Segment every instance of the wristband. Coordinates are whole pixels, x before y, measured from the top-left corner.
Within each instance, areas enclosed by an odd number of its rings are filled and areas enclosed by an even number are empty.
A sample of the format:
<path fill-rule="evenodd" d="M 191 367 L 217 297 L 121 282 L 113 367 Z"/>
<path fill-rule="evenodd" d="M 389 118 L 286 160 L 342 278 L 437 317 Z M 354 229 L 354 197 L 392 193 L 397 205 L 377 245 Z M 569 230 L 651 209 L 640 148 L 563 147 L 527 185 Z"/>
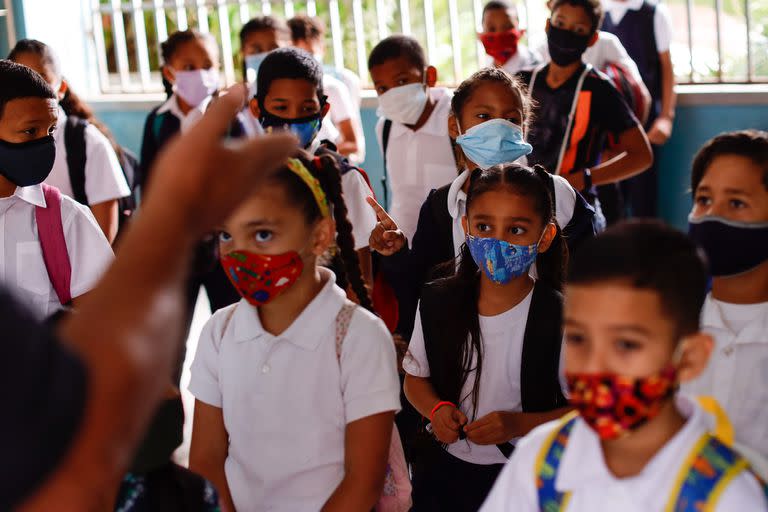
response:
<path fill-rule="evenodd" d="M 441 408 L 444 406 L 450 406 L 456 409 L 456 405 L 451 402 L 447 401 L 440 401 L 435 405 L 430 414 L 430 422 L 432 422 L 434 418 L 435 413 Z"/>

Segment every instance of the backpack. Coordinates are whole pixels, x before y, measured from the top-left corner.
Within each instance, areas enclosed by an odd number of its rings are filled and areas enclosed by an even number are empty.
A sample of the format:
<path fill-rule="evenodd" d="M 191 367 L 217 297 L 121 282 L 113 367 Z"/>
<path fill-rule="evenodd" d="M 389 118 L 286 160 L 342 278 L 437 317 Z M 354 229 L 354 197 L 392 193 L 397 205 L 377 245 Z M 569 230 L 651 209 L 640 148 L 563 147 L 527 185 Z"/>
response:
<path fill-rule="evenodd" d="M 68 253 L 61 215 L 61 194 L 59 190 L 46 184 L 42 184 L 46 207 L 35 207 L 35 216 L 39 240 L 43 258 L 50 281 L 62 306 L 68 306 L 71 302 L 71 279 L 72 271 Z"/>
<path fill-rule="evenodd" d="M 218 494 L 210 482 L 198 475 L 171 462 L 147 473 L 142 474 L 128 473 L 122 480 L 114 509 L 117 512 L 152 512 L 156 511 L 171 512 L 216 512 L 220 510 L 219 505 Z"/>
<path fill-rule="evenodd" d="M 638 84 L 634 77 L 623 64 L 616 62 L 608 62 L 601 71 L 615 87 L 619 92 L 642 125 L 646 124 L 651 106 L 642 92 L 642 84 Z"/>
<path fill-rule="evenodd" d="M 89 202 L 86 191 L 86 146 L 85 131 L 89 124 L 87 120 L 74 116 L 68 116 L 65 125 L 64 137 L 70 181 L 73 192 L 73 198 L 78 202 L 89 207 Z M 126 148 L 121 147 L 117 154 L 122 171 L 130 190 L 129 196 L 118 199 L 118 210 L 119 224 L 118 231 L 122 230 L 138 206 L 139 200 L 139 165 L 138 158 Z"/>

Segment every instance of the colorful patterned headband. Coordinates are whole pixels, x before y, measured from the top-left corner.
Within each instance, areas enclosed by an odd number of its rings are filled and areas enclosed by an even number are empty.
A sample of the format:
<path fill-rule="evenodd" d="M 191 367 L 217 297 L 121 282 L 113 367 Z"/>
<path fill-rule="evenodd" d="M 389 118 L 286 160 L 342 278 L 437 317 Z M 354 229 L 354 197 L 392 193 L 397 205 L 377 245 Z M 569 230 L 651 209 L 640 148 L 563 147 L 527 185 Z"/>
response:
<path fill-rule="evenodd" d="M 298 176 L 310 189 L 319 207 L 322 217 L 329 217 L 330 215 L 329 203 L 325 193 L 320 184 L 319 180 L 311 174 L 300 160 L 293 158 L 287 160 L 287 168 Z"/>

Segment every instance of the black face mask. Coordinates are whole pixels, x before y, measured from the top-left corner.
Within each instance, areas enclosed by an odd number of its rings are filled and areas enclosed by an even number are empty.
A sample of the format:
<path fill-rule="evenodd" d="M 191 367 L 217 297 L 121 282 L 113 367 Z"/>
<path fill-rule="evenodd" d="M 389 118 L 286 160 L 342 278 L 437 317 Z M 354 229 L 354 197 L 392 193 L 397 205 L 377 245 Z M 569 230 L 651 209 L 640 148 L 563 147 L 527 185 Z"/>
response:
<path fill-rule="evenodd" d="M 554 27 L 550 22 L 547 31 L 549 53 L 552 61 L 559 66 L 566 66 L 574 63 L 580 60 L 587 48 L 592 35 L 580 35 L 568 30 Z"/>
<path fill-rule="evenodd" d="M 0 140 L 0 174 L 19 187 L 25 187 L 40 184 L 47 178 L 51 171 L 54 163 L 56 152 L 54 136 L 49 136 L 23 143 L 12 143 Z"/>
<path fill-rule="evenodd" d="M 733 221 L 714 216 L 706 216 L 698 218 L 689 216 L 689 235 L 705 252 L 709 263 L 710 274 L 715 277 L 727 277 L 741 274 L 752 270 L 768 260 L 768 223 L 750 223 Z"/>

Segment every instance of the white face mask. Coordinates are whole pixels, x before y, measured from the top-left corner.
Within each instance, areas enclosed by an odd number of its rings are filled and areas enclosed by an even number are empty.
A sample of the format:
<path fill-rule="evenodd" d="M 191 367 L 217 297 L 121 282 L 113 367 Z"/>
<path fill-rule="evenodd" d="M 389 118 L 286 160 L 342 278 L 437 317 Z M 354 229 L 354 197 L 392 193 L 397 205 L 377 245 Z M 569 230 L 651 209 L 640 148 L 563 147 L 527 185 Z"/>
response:
<path fill-rule="evenodd" d="M 186 71 L 175 71 L 175 77 L 174 90 L 185 102 L 194 107 L 198 106 L 204 100 L 218 89 L 220 76 L 218 69 L 206 69 Z"/>
<path fill-rule="evenodd" d="M 378 115 L 396 122 L 408 125 L 412 125 L 416 123 L 422 114 L 426 105 L 428 98 L 426 86 L 422 83 L 413 83 L 390 89 L 383 94 L 378 98 L 379 104 Z"/>

